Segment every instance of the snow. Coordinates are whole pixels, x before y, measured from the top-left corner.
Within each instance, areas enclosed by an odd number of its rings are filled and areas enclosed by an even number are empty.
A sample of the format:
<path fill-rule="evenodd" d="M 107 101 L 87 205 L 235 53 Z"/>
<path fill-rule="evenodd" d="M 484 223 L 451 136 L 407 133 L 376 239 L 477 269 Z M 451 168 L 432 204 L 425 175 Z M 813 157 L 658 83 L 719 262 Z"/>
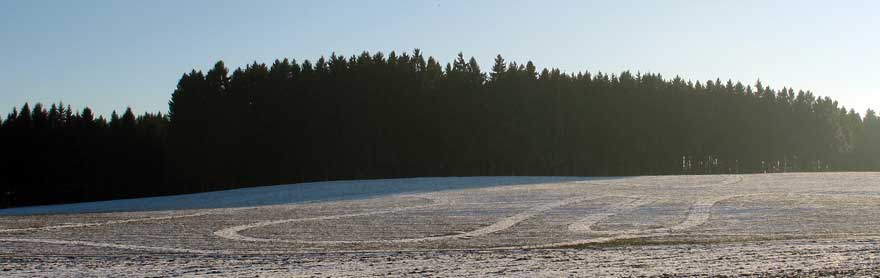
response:
<path fill-rule="evenodd" d="M 449 190 L 514 185 L 584 181 L 596 180 L 600 178 L 578 177 L 470 177 L 466 178 L 448 177 L 435 177 L 433 178 L 410 178 L 316 182 L 245 188 L 190 194 L 93 202 L 0 209 L 0 215 L 66 214 L 79 213 L 150 211 L 199 209 L 246 207 L 290 204 L 310 202 L 359 199 L 403 193 L 419 193 Z"/>
<path fill-rule="evenodd" d="M 378 276 L 419 276 L 477 277 L 494 276 L 548 277 L 569 276 L 602 277 L 690 277 L 704 275 L 761 277 L 872 276 L 880 270 L 880 209 L 880 173 L 796 173 L 722 176 L 657 176 L 614 178 L 506 177 L 438 178 L 325 182 L 265 187 L 176 196 L 18 209 L 18 213 L 86 212 L 120 210 L 124 212 L 0 216 L 0 277 L 62 276 L 249 276 L 271 277 L 310 276 L 351 277 Z"/>

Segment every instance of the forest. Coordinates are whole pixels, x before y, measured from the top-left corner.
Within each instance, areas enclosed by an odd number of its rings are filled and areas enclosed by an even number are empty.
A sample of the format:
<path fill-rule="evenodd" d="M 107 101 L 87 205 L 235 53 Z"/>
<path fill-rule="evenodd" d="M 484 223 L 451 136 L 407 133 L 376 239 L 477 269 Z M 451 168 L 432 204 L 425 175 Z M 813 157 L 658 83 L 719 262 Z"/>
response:
<path fill-rule="evenodd" d="M 880 171 L 880 118 L 870 109 L 863 116 L 829 98 L 816 96 L 812 92 L 716 79 L 701 82 L 649 73 L 566 73 L 554 68 L 538 70 L 533 63 L 506 62 L 499 54 L 490 69 L 484 72 L 475 60 L 460 54 L 446 65 L 415 50 L 411 53 L 364 53 L 348 57 L 333 55 L 312 61 L 276 60 L 271 64 L 255 63 L 231 71 L 221 61 L 205 72 L 194 70 L 183 74 L 170 99 L 167 113 L 135 114 L 130 108 L 105 118 L 86 108 L 75 110 L 63 104 L 27 104 L 13 109 L 0 123 L 0 144 L 4 145 L 0 168 L 0 207 L 75 202 L 199 192 L 242 187 L 333 180 L 442 176 L 606 176 L 834 171 Z"/>

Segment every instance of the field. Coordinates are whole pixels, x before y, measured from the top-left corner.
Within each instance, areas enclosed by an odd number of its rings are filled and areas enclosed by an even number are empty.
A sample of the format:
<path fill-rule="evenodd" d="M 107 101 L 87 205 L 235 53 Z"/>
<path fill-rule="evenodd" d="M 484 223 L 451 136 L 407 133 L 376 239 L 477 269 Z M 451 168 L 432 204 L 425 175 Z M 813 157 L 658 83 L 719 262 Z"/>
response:
<path fill-rule="evenodd" d="M 625 177 L 615 178 L 523 177 L 427 178 L 333 182 L 287 185 L 154 198 L 0 210 L 0 276 L 251 276 L 354 276 L 489 276 L 626 276 L 877 276 L 880 266 L 880 173 L 794 173 L 790 174 Z"/>

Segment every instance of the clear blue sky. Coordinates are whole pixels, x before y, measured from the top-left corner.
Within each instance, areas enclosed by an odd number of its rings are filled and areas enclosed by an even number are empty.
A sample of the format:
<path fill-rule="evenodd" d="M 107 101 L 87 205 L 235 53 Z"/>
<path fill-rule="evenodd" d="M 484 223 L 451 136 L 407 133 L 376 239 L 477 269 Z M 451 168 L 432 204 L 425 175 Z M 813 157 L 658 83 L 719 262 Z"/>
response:
<path fill-rule="evenodd" d="M 660 73 L 669 77 L 677 75 L 693 80 L 730 79 L 751 83 L 758 79 L 773 87 L 791 86 L 834 98 L 862 113 L 866 108 L 880 109 L 880 88 L 878 84 L 880 1 L 411 1 L 121 1 L 72 1 L 0 0 L 0 114 L 24 103 L 63 101 L 79 109 L 88 104 L 101 115 L 130 106 L 137 111 L 167 111 L 167 102 L 181 74 L 194 68 L 205 70 L 222 58 L 231 69 L 255 61 L 268 63 L 277 58 L 313 59 L 334 52 L 348 56 L 363 51 L 410 51 L 416 47 L 446 63 L 460 51 L 477 58 L 485 70 L 489 68 L 495 54 L 501 54 L 509 61 L 533 61 L 540 67 L 557 67 L 567 72 L 586 71 L 618 72 L 624 70 Z"/>

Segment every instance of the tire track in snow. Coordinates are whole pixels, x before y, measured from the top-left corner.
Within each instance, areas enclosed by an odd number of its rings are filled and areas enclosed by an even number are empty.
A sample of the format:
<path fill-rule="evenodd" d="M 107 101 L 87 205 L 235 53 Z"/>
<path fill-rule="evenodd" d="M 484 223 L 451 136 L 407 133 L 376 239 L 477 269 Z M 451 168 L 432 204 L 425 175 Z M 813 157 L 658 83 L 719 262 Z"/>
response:
<path fill-rule="evenodd" d="M 542 212 L 573 203 L 614 196 L 603 196 L 601 197 L 578 197 L 530 208 L 528 210 L 503 219 L 489 226 L 461 234 L 441 236 L 392 240 L 350 241 L 308 241 L 256 238 L 240 235 L 239 232 L 249 229 L 286 223 L 310 221 L 331 220 L 353 217 L 375 215 L 443 205 L 450 202 L 444 198 L 429 198 L 435 202 L 427 205 L 397 208 L 359 213 L 259 222 L 246 225 L 235 226 L 213 232 L 217 236 L 233 240 L 259 242 L 317 243 L 334 244 L 359 243 L 402 243 L 461 238 L 467 238 L 485 235 L 505 230 Z M 752 195 L 766 195 L 762 194 L 730 195 L 702 200 L 690 207 L 686 220 L 672 227 L 647 230 L 625 231 L 613 236 L 539 245 L 484 248 L 479 250 L 539 249 L 544 248 L 561 248 L 579 245 L 607 242 L 616 240 L 641 238 L 668 235 L 672 232 L 690 229 L 703 224 L 709 219 L 712 207 L 718 202 L 728 199 Z M 0 241 L 70 245 L 123 249 L 137 251 L 146 251 L 203 254 L 248 253 L 246 252 L 233 252 L 225 250 L 203 250 L 182 248 L 162 247 L 80 241 L 46 239 L 0 238 Z M 216 211 L 208 211 L 194 214 L 118 220 L 96 223 L 62 225 L 34 228 L 7 229 L 0 232 L 44 230 L 94 226 L 193 217 L 221 213 Z M 581 222 L 593 224 L 613 214 L 605 213 L 586 217 Z M 625 209 L 641 206 L 644 201 L 637 200 L 627 203 L 614 205 L 615 207 Z M 735 184 L 744 180 L 740 175 L 733 181 L 727 180 L 704 187 Z M 581 224 L 573 229 L 590 229 L 592 225 Z M 301 252 L 280 252 L 284 253 L 303 253 Z M 228 208 L 221 212 L 229 212 Z"/>
<path fill-rule="evenodd" d="M 65 224 L 41 227 L 25 228 L 0 229 L 0 233 L 26 232 L 35 231 L 41 231 L 62 229 L 69 228 L 76 228 L 93 227 L 106 225 L 130 223 L 150 221 L 166 220 L 170 220 L 184 218 L 196 217 L 215 214 L 227 213 L 233 210 L 239 210 L 237 209 L 225 209 L 222 211 L 208 211 L 183 215 L 175 215 L 155 217 L 128 219 L 105 221 L 107 222 L 89 223 Z"/>
<path fill-rule="evenodd" d="M 393 243 L 416 242 L 447 239 L 475 237 L 505 230 L 542 212 L 558 207 L 570 204 L 595 199 L 606 198 L 602 197 L 577 197 L 542 205 L 503 219 L 489 226 L 466 233 L 454 235 L 394 240 L 352 241 L 300 241 L 276 239 L 254 238 L 241 235 L 237 232 L 253 228 L 285 223 L 341 219 L 350 217 L 365 216 L 403 211 L 412 209 L 425 208 L 444 205 L 452 202 L 444 198 L 428 198 L 434 200 L 432 204 L 358 213 L 305 218 L 279 220 L 262 222 L 232 227 L 217 231 L 214 234 L 220 237 L 234 240 L 259 242 L 323 243 L 335 244 L 354 243 Z M 268 254 L 264 251 L 251 251 L 207 250 L 184 248 L 149 246 L 126 244 L 106 243 L 86 241 L 24 238 L 0 238 L 0 242 L 36 243 L 45 244 L 82 246 L 101 248 L 110 248 L 135 251 L 144 251 L 164 253 L 213 254 Z M 150 218 L 121 220 L 79 225 L 63 225 L 28 229 L 56 229 L 85 226 L 94 226 L 118 223 L 126 223 L 153 220 L 172 219 L 168 216 Z M 376 250 L 335 251 L 326 250 L 319 253 L 340 253 L 379 252 L 396 251 L 380 249 Z M 268 253 L 288 254 L 293 253 L 314 253 L 309 251 L 281 251 Z M 448 250 L 484 250 L 505 249 L 509 248 L 487 248 L 473 249 L 464 248 Z M 209 214 L 209 213 L 184 215 L 190 217 Z M 530 248 L 530 246 L 522 246 L 509 249 L 519 249 Z M 431 250 L 404 250 L 402 251 L 431 251 Z M 185 217 L 181 215 L 176 218 Z"/>
<path fill-rule="evenodd" d="M 242 250 L 238 251 L 226 250 L 204 250 L 183 248 L 161 247 L 79 241 L 43 239 L 0 238 L 0 242 L 11 242 L 34 243 L 83 246 L 103 248 L 111 248 L 136 251 L 149 251 L 163 253 L 184 253 L 200 255 L 258 255 L 277 254 L 347 253 L 392 252 L 419 252 L 509 250 L 548 249 L 568 248 L 581 245 L 596 244 L 621 240 L 645 238 L 671 235 L 670 231 L 682 230 L 699 226 L 707 216 L 700 216 L 719 202 L 735 198 L 765 195 L 809 195 L 826 196 L 830 194 L 770 193 L 730 195 L 709 199 L 693 206 L 695 215 L 673 227 L 641 231 L 642 233 L 633 232 L 618 234 L 613 236 L 539 245 L 507 246 L 484 248 L 457 248 L 435 249 L 381 249 L 359 250 L 327 250 L 315 251 L 293 250 L 266 251 Z M 865 234 L 856 234 L 844 233 L 835 236 L 837 240 L 880 240 L 880 234 L 869 233 Z M 736 235 L 748 236 L 753 234 L 738 234 Z M 710 200 L 715 200 L 714 204 Z"/>
<path fill-rule="evenodd" d="M 589 215 L 574 222 L 568 225 L 568 230 L 574 232 L 594 233 L 603 234 L 608 233 L 605 231 L 596 231 L 592 229 L 595 224 L 614 215 L 628 212 L 634 210 L 639 207 L 652 203 L 657 200 L 652 198 L 637 198 L 629 202 L 615 204 L 607 208 L 606 212 Z"/>
<path fill-rule="evenodd" d="M 312 243 L 308 241 L 301 241 L 277 239 L 258 238 L 242 235 L 239 233 L 245 230 L 268 226 L 290 223 L 327 220 L 334 220 L 353 217 L 367 216 L 399 212 L 407 210 L 418 209 L 441 206 L 452 202 L 448 199 L 443 197 L 431 196 L 425 197 L 433 202 L 430 204 L 370 211 L 357 213 L 333 215 L 305 218 L 299 218 L 276 220 L 259 222 L 243 225 L 234 226 L 216 231 L 212 234 L 219 237 L 232 240 L 254 242 L 272 242 L 281 243 L 285 242 L 296 243 Z"/>
<path fill-rule="evenodd" d="M 111 248 L 138 251 L 146 251 L 170 253 L 208 254 L 231 255 L 258 254 L 297 254 L 320 253 L 352 253 L 375 252 L 419 252 L 452 251 L 508 250 L 547 249 L 566 248 L 581 245 L 604 243 L 620 240 L 646 238 L 672 235 L 672 231 L 680 231 L 696 227 L 708 221 L 710 209 L 719 202 L 735 198 L 762 195 L 816 195 L 827 196 L 827 194 L 769 193 L 727 195 L 703 200 L 692 206 L 688 218 L 673 227 L 629 232 L 606 237 L 585 239 L 565 242 L 536 245 L 510 246 L 483 248 L 424 249 L 385 249 L 363 250 L 332 250 L 310 251 L 297 250 L 281 251 L 259 251 L 243 250 L 239 251 L 225 250 L 204 250 L 183 248 L 143 246 L 137 245 L 46 239 L 0 238 L 0 241 L 7 242 L 39 243 L 48 244 L 71 245 L 105 248 Z M 505 227 L 519 219 L 528 219 L 527 215 L 539 213 L 543 208 L 554 207 L 558 204 L 565 203 L 569 204 L 579 200 L 584 201 L 593 198 L 572 198 L 534 208 L 506 219 L 497 223 L 496 229 Z M 861 240 L 870 239 L 880 239 L 880 235 L 862 235 L 853 237 L 850 233 L 841 239 L 849 238 Z"/>
<path fill-rule="evenodd" d="M 385 240 L 363 240 L 349 241 L 341 240 L 319 241 L 258 238 L 241 235 L 240 232 L 249 229 L 286 223 L 338 219 L 346 217 L 351 217 L 371 215 L 386 213 L 397 212 L 403 210 L 393 210 L 323 217 L 290 219 L 260 222 L 246 225 L 236 226 L 217 231 L 214 234 L 220 237 L 233 240 L 256 242 L 291 243 L 304 244 L 332 244 L 385 243 L 412 243 L 430 241 L 454 239 L 477 237 L 506 230 L 541 213 L 561 206 L 605 197 L 590 197 L 576 197 L 534 207 L 525 211 L 503 219 L 488 226 L 460 234 L 403 239 Z"/>
<path fill-rule="evenodd" d="M 606 237 L 578 240 L 565 242 L 530 246 L 524 248 L 526 249 L 537 249 L 560 248 L 590 244 L 594 244 L 620 240 L 667 236 L 671 235 L 676 232 L 692 229 L 697 227 L 706 223 L 710 217 L 712 208 L 718 203 L 727 200 L 741 197 L 759 195 L 767 195 L 765 194 L 738 194 L 734 195 L 728 195 L 712 198 L 700 200 L 689 208 L 686 218 L 680 223 L 668 228 L 662 228 L 642 230 L 631 230 L 608 232 L 610 236 Z"/>
<path fill-rule="evenodd" d="M 752 195 L 753 194 L 738 194 L 736 195 L 729 195 L 706 199 L 703 199 L 691 206 L 685 219 L 681 222 L 673 227 L 647 230 L 651 232 L 672 232 L 686 230 L 694 228 L 704 224 L 708 221 L 711 215 L 712 208 L 719 202 L 731 199 Z"/>
<path fill-rule="evenodd" d="M 765 195 L 768 193 L 761 193 L 757 194 L 741 194 L 727 195 L 710 198 L 701 199 L 689 208 L 686 218 L 681 222 L 671 227 L 642 230 L 634 230 L 599 232 L 610 236 L 605 237 L 585 239 L 572 241 L 539 245 L 513 247 L 513 248 L 504 247 L 501 249 L 539 249 L 562 248 L 582 245 L 604 243 L 619 240 L 634 239 L 652 237 L 666 236 L 670 235 L 674 232 L 678 232 L 695 228 L 706 223 L 711 216 L 711 210 L 717 203 L 734 198 L 757 195 Z M 588 216 L 573 224 L 569 225 L 569 231 L 592 232 L 596 232 L 591 228 L 594 224 L 603 219 L 614 215 L 610 212 L 591 216 Z M 715 184 L 700 186 L 695 188 L 703 188 L 732 185 L 740 183 L 744 180 L 743 176 L 738 175 L 733 179 L 727 179 Z M 637 201 L 633 201 L 639 206 L 644 205 Z M 623 206 L 624 209 L 632 209 L 627 206 Z"/>
<path fill-rule="evenodd" d="M 72 245 L 105 248 L 121 249 L 135 251 L 148 251 L 170 253 L 180 253 L 203 254 L 216 254 L 223 251 L 219 251 L 203 250 L 182 248 L 145 246 L 139 245 L 119 244 L 69 240 L 41 239 L 17 238 L 0 238 L 0 241 L 5 242 L 37 243 L 63 245 Z"/>
<path fill-rule="evenodd" d="M 23 238 L 0 238 L 0 242 L 39 243 L 43 244 L 66 245 L 82 246 L 102 248 L 110 248 L 135 251 L 147 251 L 163 253 L 216 254 L 264 254 L 267 252 L 257 251 L 248 251 L 234 252 L 226 250 L 207 250 L 184 248 L 150 246 L 127 244 L 106 243 L 87 241 L 47 239 Z M 91 227 L 96 226 L 157 220 L 178 219 L 176 218 L 192 217 L 230 212 L 235 210 L 250 209 L 248 208 L 237 208 L 233 209 L 224 209 L 221 211 L 211 211 L 185 215 L 168 216 L 134 219 L 118 220 L 96 223 L 61 225 L 44 227 L 0 230 L 1 232 L 45 230 L 69 228 L 82 227 Z M 347 217 L 370 215 L 420 208 L 443 205 L 441 204 L 451 203 L 446 198 L 433 198 L 434 202 L 431 204 L 416 206 L 397 208 L 388 210 L 376 211 L 361 213 L 307 218 L 307 220 L 318 220 L 339 219 Z M 278 252 L 281 253 L 309 253 L 307 252 Z"/>
<path fill-rule="evenodd" d="M 489 226 L 462 234 L 429 237 L 405 239 L 391 240 L 349 241 L 316 241 L 284 240 L 280 242 L 295 243 L 313 243 L 336 244 L 371 243 L 408 243 L 439 240 L 477 237 L 505 230 L 540 213 L 554 208 L 571 204 L 595 199 L 616 196 L 604 196 L 602 197 L 578 197 L 566 199 L 561 201 L 532 208 L 526 211 L 504 219 Z M 710 215 L 711 207 L 721 200 L 710 199 L 703 202 L 699 202 L 689 209 L 688 217 L 681 223 L 671 228 L 669 228 L 675 231 L 689 229 L 701 225 L 707 221 Z M 638 199 L 630 203 L 616 204 L 612 205 L 614 210 L 631 210 L 657 200 L 651 199 Z M 702 186 L 700 187 L 711 187 L 733 185 L 743 181 L 743 177 L 738 175 L 731 179 L 726 179 L 718 183 Z M 604 213 L 586 217 L 584 222 L 596 220 L 591 224 L 587 224 L 587 229 L 591 229 L 594 223 L 617 213 Z M 733 198 L 737 196 L 722 196 L 721 199 Z M 584 226 L 576 226 L 573 228 L 578 229 Z M 614 239 L 608 239 L 605 241 L 616 240 Z"/>
<path fill-rule="evenodd" d="M 478 237 L 506 230 L 521 222 L 525 221 L 540 213 L 558 207 L 588 200 L 614 196 L 604 196 L 602 197 L 576 197 L 534 207 L 485 227 L 464 233 L 451 235 L 399 239 L 379 240 L 304 240 L 250 237 L 241 234 L 242 231 L 256 228 L 289 223 L 310 221 L 331 220 L 345 218 L 397 212 L 402 211 L 396 209 L 381 211 L 310 218 L 301 218 L 267 221 L 231 227 L 213 232 L 216 236 L 232 240 L 255 242 L 290 243 L 297 244 L 327 244 L 331 245 L 367 243 L 382 243 L 386 244 L 401 243 L 415 243 L 419 242 Z M 683 229 L 700 225 L 708 219 L 708 210 L 700 208 L 706 204 L 697 204 L 689 210 L 688 218 L 676 227 Z M 588 216 L 584 222 L 596 221 L 587 225 L 587 229 L 597 222 L 614 214 L 613 213 Z M 706 186 L 719 186 L 735 184 L 743 180 L 740 175 L 733 179 L 726 179 L 718 183 Z M 627 204 L 617 205 L 622 209 L 631 209 L 645 204 L 638 200 Z M 583 226 L 575 226 L 574 229 L 583 229 Z M 628 204 L 633 206 L 632 208 L 627 208 Z M 696 211 L 697 215 L 691 215 Z M 715 203 L 710 201 L 710 205 Z"/>
<path fill-rule="evenodd" d="M 715 203 L 731 198 L 736 197 L 741 195 L 728 195 L 719 197 L 704 199 L 700 200 L 689 208 L 685 220 L 672 227 L 641 230 L 607 231 L 599 231 L 591 229 L 595 224 L 614 215 L 631 211 L 637 208 L 651 203 L 657 200 L 648 198 L 638 199 L 632 202 L 614 205 L 608 209 L 608 212 L 590 215 L 574 222 L 568 226 L 569 231 L 607 235 L 629 234 L 655 232 L 686 230 L 701 225 L 707 221 L 711 213 L 711 209 Z M 726 179 L 714 184 L 700 186 L 697 188 L 702 188 L 733 185 L 743 181 L 743 176 L 735 176 L 731 179 Z"/>

